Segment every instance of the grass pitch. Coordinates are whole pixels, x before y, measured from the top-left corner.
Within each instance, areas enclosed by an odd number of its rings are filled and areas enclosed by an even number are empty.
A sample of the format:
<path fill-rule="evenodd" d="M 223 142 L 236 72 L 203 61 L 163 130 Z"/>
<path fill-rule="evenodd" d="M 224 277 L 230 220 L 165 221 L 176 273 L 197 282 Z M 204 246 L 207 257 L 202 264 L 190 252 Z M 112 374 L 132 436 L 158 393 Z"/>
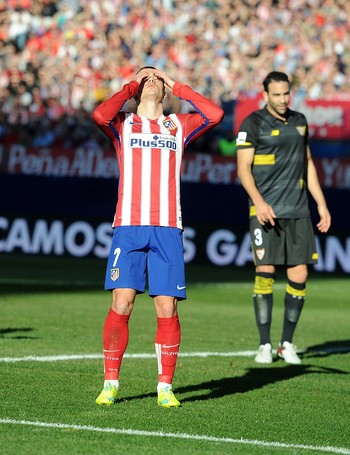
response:
<path fill-rule="evenodd" d="M 0 308 L 0 454 L 67 454 L 102 455 L 131 453 L 136 454 L 281 454 L 350 453 L 350 401 L 349 394 L 350 366 L 349 307 L 350 279 L 310 277 L 307 289 L 307 301 L 293 341 L 302 352 L 302 366 L 289 366 L 280 360 L 266 366 L 255 364 L 252 357 L 258 342 L 251 299 L 252 273 L 245 271 L 229 279 L 228 272 L 221 271 L 223 282 L 209 283 L 213 273 L 205 274 L 189 270 L 188 300 L 179 306 L 182 329 L 182 344 L 173 386 L 177 397 L 183 405 L 177 409 L 164 409 L 157 406 L 156 397 L 157 372 L 154 351 L 155 317 L 152 301 L 147 295 L 138 297 L 130 323 L 130 340 L 120 377 L 121 386 L 118 404 L 108 408 L 98 407 L 94 402 L 103 384 L 102 343 L 102 328 L 110 303 L 110 295 L 95 285 L 101 278 L 93 272 L 94 266 L 87 261 L 86 266 L 73 273 L 65 268 L 64 272 L 70 279 L 69 286 L 62 284 L 61 269 L 49 261 L 41 273 L 42 281 L 33 279 L 28 268 L 24 268 L 16 284 L 10 271 L 8 279 L 2 274 L 2 288 Z M 282 273 L 276 281 L 272 335 L 275 350 L 282 330 L 284 279 Z M 56 285 L 49 285 L 50 277 Z"/>

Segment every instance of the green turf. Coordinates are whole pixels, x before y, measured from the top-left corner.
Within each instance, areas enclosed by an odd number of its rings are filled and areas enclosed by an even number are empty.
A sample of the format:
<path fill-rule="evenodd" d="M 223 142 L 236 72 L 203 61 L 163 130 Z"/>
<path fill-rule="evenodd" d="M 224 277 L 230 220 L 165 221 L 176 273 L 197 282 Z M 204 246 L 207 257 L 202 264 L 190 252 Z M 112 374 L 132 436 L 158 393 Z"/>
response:
<path fill-rule="evenodd" d="M 0 452 L 7 455 L 24 454 L 83 455 L 107 454 L 273 454 L 305 454 L 324 453 L 320 447 L 328 446 L 344 450 L 330 453 L 350 453 L 349 408 L 350 339 L 349 334 L 350 309 L 349 305 L 350 283 L 348 279 L 314 278 L 309 280 L 307 300 L 294 340 L 304 352 L 302 366 L 289 366 L 279 360 L 265 367 L 254 364 L 252 356 L 179 356 L 173 388 L 183 407 L 177 409 L 163 409 L 157 406 L 155 390 L 157 379 L 155 358 L 125 358 L 122 364 L 120 398 L 116 405 L 106 409 L 98 407 L 94 401 L 100 391 L 103 379 L 102 358 L 55 361 L 33 361 L 0 362 Z M 32 356 L 44 356 L 101 354 L 102 327 L 110 302 L 110 295 L 99 288 L 99 276 L 88 287 L 82 285 L 83 279 L 90 278 L 97 267 L 86 261 L 86 272 L 81 268 L 76 272 L 82 279 L 80 285 L 70 288 L 59 283 L 65 272 L 53 262 L 42 274 L 46 285 L 41 287 L 39 278 L 34 286 L 29 268 L 15 286 L 3 277 L 0 310 L 0 359 Z M 200 270 L 191 270 L 195 278 L 189 285 L 187 301 L 180 304 L 182 335 L 181 353 L 213 352 L 220 353 L 254 350 L 258 344 L 251 299 L 251 271 L 244 271 L 248 278 L 244 281 L 232 276 L 232 282 L 209 284 L 211 272 L 202 275 L 204 283 L 199 282 Z M 152 301 L 145 295 L 138 298 L 130 323 L 130 341 L 127 354 L 154 353 L 155 318 Z M 281 332 L 284 281 L 282 275 L 276 282 L 272 334 L 275 348 Z M 48 286 L 49 277 L 58 277 L 56 286 Z M 131 430 L 131 434 L 120 434 L 121 429 Z M 76 276 L 70 273 L 72 287 Z M 39 426 L 38 421 L 52 426 Z M 37 422 L 33 426 L 24 422 Z M 101 429 L 113 429 L 105 433 Z M 195 435 L 192 439 L 183 435 Z"/>

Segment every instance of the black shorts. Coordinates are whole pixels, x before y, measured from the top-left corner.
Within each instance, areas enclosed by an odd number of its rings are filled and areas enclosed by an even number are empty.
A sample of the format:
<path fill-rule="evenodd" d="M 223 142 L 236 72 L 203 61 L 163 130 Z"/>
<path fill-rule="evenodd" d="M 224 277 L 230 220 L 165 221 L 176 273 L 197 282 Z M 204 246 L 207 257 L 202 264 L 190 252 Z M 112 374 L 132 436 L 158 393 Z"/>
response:
<path fill-rule="evenodd" d="M 279 219 L 275 220 L 275 227 L 268 223 L 263 226 L 259 223 L 256 217 L 250 218 L 250 234 L 255 265 L 286 265 L 291 266 L 303 264 L 313 264 L 317 263 L 318 256 L 316 251 L 315 238 L 310 218 L 290 219 Z"/>

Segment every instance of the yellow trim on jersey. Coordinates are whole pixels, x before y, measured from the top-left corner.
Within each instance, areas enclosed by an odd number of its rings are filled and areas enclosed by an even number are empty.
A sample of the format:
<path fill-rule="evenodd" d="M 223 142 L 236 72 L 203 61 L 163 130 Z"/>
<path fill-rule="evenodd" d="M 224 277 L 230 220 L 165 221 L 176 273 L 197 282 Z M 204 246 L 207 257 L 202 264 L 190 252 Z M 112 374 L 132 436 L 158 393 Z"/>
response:
<path fill-rule="evenodd" d="M 318 253 L 313 253 L 312 256 L 312 260 L 317 260 L 318 258 Z"/>
<path fill-rule="evenodd" d="M 300 189 L 303 189 L 305 185 L 304 179 L 300 179 L 299 182 Z"/>
<path fill-rule="evenodd" d="M 241 141 L 237 139 L 236 141 L 236 145 L 237 147 L 242 146 L 252 146 L 252 143 L 250 142 Z"/>
<path fill-rule="evenodd" d="M 250 212 L 249 215 L 252 216 L 256 216 L 256 208 L 255 206 L 251 206 L 250 208 Z"/>
<path fill-rule="evenodd" d="M 299 290 L 294 288 L 288 284 L 287 284 L 286 288 L 286 292 L 291 295 L 301 297 L 305 297 L 306 293 L 306 288 Z"/>
<path fill-rule="evenodd" d="M 271 165 L 275 164 L 275 155 L 255 155 L 253 164 L 256 165 Z"/>
<path fill-rule="evenodd" d="M 254 294 L 261 294 L 263 295 L 272 294 L 273 290 L 273 286 L 274 280 L 273 278 L 268 278 L 257 275 L 255 277 Z"/>

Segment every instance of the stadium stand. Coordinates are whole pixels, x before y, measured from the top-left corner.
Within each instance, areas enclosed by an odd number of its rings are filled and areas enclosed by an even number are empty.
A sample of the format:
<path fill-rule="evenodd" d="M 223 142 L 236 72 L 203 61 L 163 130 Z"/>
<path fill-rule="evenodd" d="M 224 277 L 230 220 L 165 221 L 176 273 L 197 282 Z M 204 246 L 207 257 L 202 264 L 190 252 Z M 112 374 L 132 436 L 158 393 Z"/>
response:
<path fill-rule="evenodd" d="M 225 0 L 209 0 L 201 3 L 196 0 L 105 0 L 101 1 L 93 0 L 0 0 L 0 136 L 4 143 L 14 140 L 33 146 L 52 146 L 70 147 L 88 141 L 102 147 L 107 146 L 104 139 L 92 125 L 90 115 L 95 106 L 129 80 L 137 68 L 145 64 L 157 66 L 180 81 L 186 81 L 194 88 L 224 106 L 231 122 L 234 100 L 256 96 L 261 90 L 261 83 L 266 73 L 273 69 L 287 72 L 293 78 L 293 89 L 298 97 L 350 100 L 350 2 L 342 0 L 245 0 L 240 2 Z M 184 109 L 173 97 L 168 97 L 168 110 Z"/>

